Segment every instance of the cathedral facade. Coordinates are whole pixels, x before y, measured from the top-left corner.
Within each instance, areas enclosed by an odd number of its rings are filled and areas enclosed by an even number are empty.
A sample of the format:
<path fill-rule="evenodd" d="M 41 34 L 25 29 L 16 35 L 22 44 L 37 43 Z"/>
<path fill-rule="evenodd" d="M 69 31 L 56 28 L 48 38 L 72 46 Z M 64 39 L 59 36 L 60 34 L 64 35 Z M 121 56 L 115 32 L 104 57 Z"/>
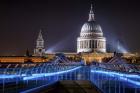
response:
<path fill-rule="evenodd" d="M 77 53 L 92 53 L 90 52 L 105 53 L 106 51 L 106 39 L 103 35 L 102 29 L 101 27 L 95 20 L 93 9 L 92 5 L 91 4 L 91 9 L 89 14 L 89 18 L 87 22 L 82 26 L 81 30 L 80 37 L 77 38 Z"/>

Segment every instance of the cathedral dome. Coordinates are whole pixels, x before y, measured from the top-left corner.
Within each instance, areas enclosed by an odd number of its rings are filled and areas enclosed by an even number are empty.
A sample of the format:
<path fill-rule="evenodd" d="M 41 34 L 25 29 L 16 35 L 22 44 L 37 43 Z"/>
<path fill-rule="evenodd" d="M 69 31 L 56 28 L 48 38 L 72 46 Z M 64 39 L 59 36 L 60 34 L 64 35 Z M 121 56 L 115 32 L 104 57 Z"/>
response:
<path fill-rule="evenodd" d="M 91 9 L 89 14 L 89 18 L 87 22 L 85 22 L 81 29 L 80 37 L 77 38 L 77 51 L 78 53 L 82 52 L 89 53 L 94 52 L 105 53 L 106 51 L 106 39 L 103 35 L 102 29 L 100 25 L 97 23 L 96 22 L 94 16 L 93 8 L 91 4 Z"/>
<path fill-rule="evenodd" d="M 102 33 L 102 29 L 101 26 L 94 21 L 90 21 L 86 22 L 83 26 L 82 25 L 81 32 L 87 33 L 85 32 L 93 32 L 98 33 Z"/>

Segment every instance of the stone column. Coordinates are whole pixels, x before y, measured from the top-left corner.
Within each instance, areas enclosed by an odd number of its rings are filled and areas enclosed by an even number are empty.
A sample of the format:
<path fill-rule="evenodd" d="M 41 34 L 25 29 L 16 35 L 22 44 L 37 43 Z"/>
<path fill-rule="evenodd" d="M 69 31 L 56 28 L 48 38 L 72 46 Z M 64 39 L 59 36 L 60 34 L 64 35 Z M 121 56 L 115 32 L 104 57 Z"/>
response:
<path fill-rule="evenodd" d="M 83 42 L 83 50 L 85 48 L 84 41 Z"/>
<path fill-rule="evenodd" d="M 90 43 L 88 39 L 88 48 L 90 48 Z"/>
<path fill-rule="evenodd" d="M 88 48 L 88 41 L 86 39 L 86 48 Z"/>
<path fill-rule="evenodd" d="M 82 41 L 80 41 L 80 50 L 82 47 Z"/>
<path fill-rule="evenodd" d="M 79 43 L 79 49 L 81 49 L 81 40 Z"/>
<path fill-rule="evenodd" d="M 97 40 L 95 40 L 95 48 L 97 48 Z"/>
<path fill-rule="evenodd" d="M 86 39 L 85 42 L 85 49 L 87 47 L 86 44 Z"/>
<path fill-rule="evenodd" d="M 93 50 L 95 47 L 95 40 L 93 40 Z"/>
<path fill-rule="evenodd" d="M 85 40 L 85 48 L 87 48 L 87 40 Z"/>
<path fill-rule="evenodd" d="M 100 41 L 98 41 L 98 48 L 100 48 Z"/>
<path fill-rule="evenodd" d="M 92 47 L 92 39 L 91 41 L 91 49 Z"/>
<path fill-rule="evenodd" d="M 82 40 L 81 42 L 81 50 L 82 48 Z"/>
<path fill-rule="evenodd" d="M 77 41 L 77 49 L 79 49 L 79 41 Z"/>

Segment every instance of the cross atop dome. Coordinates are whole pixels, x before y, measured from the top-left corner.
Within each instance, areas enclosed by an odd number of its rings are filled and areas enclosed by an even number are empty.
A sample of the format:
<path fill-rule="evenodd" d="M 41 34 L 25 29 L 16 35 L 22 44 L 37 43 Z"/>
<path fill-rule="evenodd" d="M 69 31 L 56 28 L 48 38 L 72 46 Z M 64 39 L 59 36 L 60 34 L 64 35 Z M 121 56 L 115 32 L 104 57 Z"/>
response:
<path fill-rule="evenodd" d="M 90 10 L 89 17 L 88 21 L 94 21 L 95 19 L 94 18 L 93 5 L 91 3 L 91 9 Z"/>

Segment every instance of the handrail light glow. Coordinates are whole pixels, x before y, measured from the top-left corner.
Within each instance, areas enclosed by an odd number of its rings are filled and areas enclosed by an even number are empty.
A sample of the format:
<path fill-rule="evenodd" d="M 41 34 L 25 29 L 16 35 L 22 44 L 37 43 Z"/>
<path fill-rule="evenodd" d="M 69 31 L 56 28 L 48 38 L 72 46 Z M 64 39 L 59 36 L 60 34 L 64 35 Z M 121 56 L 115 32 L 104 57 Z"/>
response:
<path fill-rule="evenodd" d="M 71 72 L 73 71 L 81 68 L 81 66 L 77 67 L 75 67 L 75 68 L 63 71 L 56 72 L 50 73 L 46 73 L 36 74 L 32 74 L 32 76 L 27 77 L 23 77 L 23 80 L 28 80 L 42 77 L 52 76 L 66 73 Z"/>
<path fill-rule="evenodd" d="M 137 74 L 133 75 L 135 74 L 131 75 L 133 74 L 125 74 L 117 72 L 101 71 L 102 70 L 96 71 L 98 70 L 94 71 L 96 70 L 91 70 L 92 73 L 97 73 L 104 74 L 114 77 L 119 77 L 121 80 L 126 81 L 130 83 L 135 85 L 140 86 L 140 82 L 135 80 L 131 80 L 134 79 L 140 79 L 140 75 L 135 75 Z"/>

